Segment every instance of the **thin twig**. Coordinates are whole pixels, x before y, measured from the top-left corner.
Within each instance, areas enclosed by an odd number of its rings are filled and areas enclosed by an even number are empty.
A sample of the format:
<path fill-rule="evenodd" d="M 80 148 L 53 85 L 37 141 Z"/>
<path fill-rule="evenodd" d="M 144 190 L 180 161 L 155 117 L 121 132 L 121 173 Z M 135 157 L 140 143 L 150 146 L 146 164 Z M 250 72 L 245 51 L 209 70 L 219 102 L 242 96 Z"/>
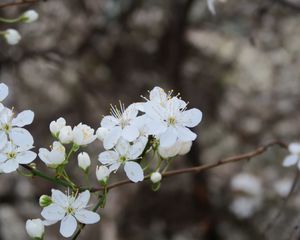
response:
<path fill-rule="evenodd" d="M 0 4 L 0 9 L 8 7 L 18 6 L 23 5 L 30 4 L 34 4 L 38 2 L 40 0 L 23 0 L 19 1 L 16 1 L 4 3 Z"/>
<path fill-rule="evenodd" d="M 197 173 L 217 167 L 221 166 L 222 165 L 236 162 L 244 160 L 248 160 L 256 156 L 260 155 L 266 151 L 271 147 L 276 145 L 281 147 L 285 149 L 287 148 L 287 146 L 284 142 L 278 141 L 273 141 L 265 145 L 261 146 L 254 150 L 250 152 L 243 154 L 230 157 L 220 160 L 215 163 L 202 165 L 194 167 L 184 168 L 185 169 L 174 170 L 163 173 L 161 174 L 164 178 L 176 175 L 188 173 Z M 107 189 L 110 189 L 118 187 L 124 185 L 132 183 L 130 180 L 123 180 L 118 182 L 117 182 L 108 186 Z M 87 189 L 91 191 L 92 192 L 103 191 L 103 187 L 95 187 L 93 188 L 83 188 L 79 190 L 83 190 L 82 191 Z M 147 180 L 151 177 L 148 175 L 143 179 Z"/>

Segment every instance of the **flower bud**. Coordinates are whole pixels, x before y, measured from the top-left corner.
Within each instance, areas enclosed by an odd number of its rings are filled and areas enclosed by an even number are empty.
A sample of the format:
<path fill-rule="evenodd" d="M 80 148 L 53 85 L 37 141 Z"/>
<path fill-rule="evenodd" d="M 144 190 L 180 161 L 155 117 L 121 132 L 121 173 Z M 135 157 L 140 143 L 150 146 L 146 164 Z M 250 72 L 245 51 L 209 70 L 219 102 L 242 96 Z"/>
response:
<path fill-rule="evenodd" d="M 74 127 L 73 132 L 73 142 L 78 145 L 80 146 L 85 145 L 87 145 L 94 141 L 96 138 L 96 136 L 94 134 L 94 129 L 93 129 L 89 126 L 81 123 Z"/>
<path fill-rule="evenodd" d="M 91 161 L 89 156 L 88 153 L 84 152 L 83 152 L 79 154 L 78 155 L 78 165 L 83 171 L 87 171 L 87 170 L 91 164 Z"/>
<path fill-rule="evenodd" d="M 60 142 L 64 144 L 68 144 L 68 143 L 72 142 L 73 138 L 73 132 L 71 127 L 69 126 L 65 126 L 63 127 L 62 127 L 59 133 L 59 138 Z"/>
<path fill-rule="evenodd" d="M 63 118 L 61 117 L 55 121 L 53 121 L 51 122 L 49 127 L 50 131 L 53 135 L 57 135 L 64 126 L 66 126 L 66 120 Z"/>
<path fill-rule="evenodd" d="M 28 234 L 32 239 L 42 239 L 45 231 L 44 225 L 41 219 L 32 219 L 31 221 L 29 218 L 26 222 L 26 226 L 25 227 Z"/>
<path fill-rule="evenodd" d="M 8 44 L 13 45 L 14 45 L 18 44 L 21 39 L 21 36 L 17 30 L 13 29 L 7 29 L 4 34 L 4 36 Z"/>
<path fill-rule="evenodd" d="M 153 172 L 150 177 L 150 178 L 153 183 L 157 183 L 161 181 L 162 177 L 162 175 L 158 172 Z"/>
<path fill-rule="evenodd" d="M 39 204 L 41 207 L 45 207 L 49 206 L 52 202 L 52 200 L 50 196 L 46 195 L 42 195 L 39 199 Z"/>
<path fill-rule="evenodd" d="M 38 19 L 39 15 L 36 11 L 32 10 L 30 10 L 26 11 L 22 16 L 22 20 L 23 18 L 24 22 L 29 23 L 36 21 Z"/>
<path fill-rule="evenodd" d="M 103 166 L 97 166 L 96 169 L 96 175 L 97 179 L 102 185 L 106 185 L 110 172 L 108 168 L 106 166 L 102 165 Z"/>

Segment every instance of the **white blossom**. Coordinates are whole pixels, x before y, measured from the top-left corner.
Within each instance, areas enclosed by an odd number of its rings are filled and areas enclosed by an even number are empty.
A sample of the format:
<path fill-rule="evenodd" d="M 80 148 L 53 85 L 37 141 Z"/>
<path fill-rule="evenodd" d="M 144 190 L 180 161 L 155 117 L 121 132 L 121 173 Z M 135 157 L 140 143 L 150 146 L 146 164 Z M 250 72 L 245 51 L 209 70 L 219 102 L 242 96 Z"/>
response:
<path fill-rule="evenodd" d="M 150 179 L 153 183 L 157 183 L 161 181 L 162 177 L 162 175 L 158 172 L 153 172 L 150 177 Z"/>
<path fill-rule="evenodd" d="M 231 211 L 238 217 L 242 219 L 243 219 L 251 217 L 260 206 L 261 204 L 261 202 L 254 198 L 250 198 L 241 196 L 233 200 L 233 201 L 230 206 Z"/>
<path fill-rule="evenodd" d="M 89 157 L 88 153 L 84 152 L 80 153 L 78 155 L 78 166 L 85 171 L 90 167 L 91 163 L 90 157 Z"/>
<path fill-rule="evenodd" d="M 14 45 L 18 44 L 21 39 L 21 36 L 17 30 L 13 29 L 7 29 L 4 34 L 4 36 L 8 44 L 13 45 Z"/>
<path fill-rule="evenodd" d="M 102 165 L 101 166 L 97 166 L 96 169 L 96 176 L 98 181 L 106 183 L 104 182 L 107 182 L 108 176 L 109 178 L 110 172 L 109 170 L 106 166 Z"/>
<path fill-rule="evenodd" d="M 60 232 L 65 238 L 72 236 L 76 230 L 77 226 L 77 221 L 83 224 L 94 224 L 100 220 L 100 215 L 92 211 L 86 209 L 90 198 L 90 192 L 87 190 L 81 193 L 76 197 L 72 195 L 66 195 L 58 190 L 52 189 L 52 203 L 46 207 L 42 210 L 41 214 L 45 219 L 45 224 L 50 225 L 54 224 L 59 221 L 61 221 L 60 228 Z"/>
<path fill-rule="evenodd" d="M 109 130 L 103 127 L 99 127 L 96 132 L 96 134 L 97 138 L 101 141 L 105 141 L 104 140 L 108 134 L 109 132 Z"/>
<path fill-rule="evenodd" d="M 40 147 L 38 156 L 48 167 L 55 168 L 60 165 L 65 161 L 66 156 L 65 147 L 59 142 L 57 141 L 53 142 L 53 143 L 51 151 L 50 151 L 45 148 L 41 148 Z"/>
<path fill-rule="evenodd" d="M 286 167 L 287 167 L 298 164 L 297 165 L 299 170 L 300 170 L 300 143 L 291 143 L 290 145 L 289 143 L 288 149 L 290 153 L 287 157 L 286 156 L 283 162 L 283 166 Z"/>
<path fill-rule="evenodd" d="M 170 147 L 175 144 L 177 140 L 184 142 L 192 141 L 195 140 L 197 135 L 189 129 L 199 124 L 202 118 L 202 112 L 195 108 L 186 111 L 186 103 L 182 100 L 176 97 L 173 97 L 169 99 L 163 105 L 158 103 L 155 101 L 149 101 L 144 104 L 145 113 L 149 119 L 147 123 L 148 124 L 149 134 L 154 134 L 160 141 L 160 145 L 163 147 Z"/>
<path fill-rule="evenodd" d="M 65 126 L 61 128 L 59 134 L 59 138 L 60 142 L 64 144 L 68 144 L 72 142 L 73 140 L 73 131 L 71 127 L 72 126 Z"/>
<path fill-rule="evenodd" d="M 5 108 L 1 111 L 0 118 L 0 133 L 3 132 L 7 134 L 12 142 L 17 145 L 20 146 L 24 146 L 24 147 L 33 145 L 33 139 L 32 135 L 25 129 L 21 127 L 23 127 L 32 123 L 34 117 L 34 113 L 30 110 L 26 110 L 20 113 L 15 117 L 14 118 L 14 114 L 12 110 L 7 108 Z"/>
<path fill-rule="evenodd" d="M 26 225 L 25 227 L 28 234 L 31 238 L 36 239 L 42 239 L 44 234 L 45 228 L 43 223 L 41 219 L 29 219 L 26 221 Z"/>
<path fill-rule="evenodd" d="M 78 145 L 80 146 L 85 145 L 87 145 L 93 142 L 96 138 L 96 137 L 94 134 L 94 129 L 93 129 L 89 126 L 81 123 L 74 127 L 73 132 L 73 142 Z"/>
<path fill-rule="evenodd" d="M 66 126 L 66 120 L 62 117 L 58 118 L 56 121 L 52 121 L 49 126 L 50 132 L 55 135 L 59 134 L 60 130 L 64 127 Z"/>
<path fill-rule="evenodd" d="M 22 16 L 24 20 L 26 23 L 30 23 L 36 21 L 38 19 L 39 15 L 35 10 L 29 10 L 25 12 Z"/>
<path fill-rule="evenodd" d="M 108 150 L 113 148 L 121 137 L 130 142 L 131 142 L 137 139 L 139 135 L 139 130 L 134 124 L 134 120 L 136 119 L 138 112 L 134 104 L 130 105 L 125 109 L 124 105 L 120 103 L 120 110 L 116 107 L 111 107 L 111 116 L 106 116 L 102 119 L 101 123 L 101 127 L 105 128 L 109 131 L 104 135 L 103 144 L 105 149 Z"/>
<path fill-rule="evenodd" d="M 122 138 L 118 142 L 114 150 L 111 150 L 100 153 L 98 158 L 100 162 L 108 167 L 110 172 L 117 171 L 121 165 L 124 165 L 124 169 L 127 176 L 131 181 L 136 182 L 143 181 L 144 177 L 143 169 L 141 167 L 138 163 L 133 161 L 138 159 L 142 153 L 144 149 L 144 142 L 138 142 L 131 145 L 129 142 Z"/>
<path fill-rule="evenodd" d="M 19 164 L 29 164 L 36 158 L 37 154 L 29 150 L 33 147 L 31 146 L 21 147 L 13 144 L 12 142 L 8 142 L 5 146 L 0 153 L 0 172 L 9 173 L 17 170 L 19 166 Z"/>

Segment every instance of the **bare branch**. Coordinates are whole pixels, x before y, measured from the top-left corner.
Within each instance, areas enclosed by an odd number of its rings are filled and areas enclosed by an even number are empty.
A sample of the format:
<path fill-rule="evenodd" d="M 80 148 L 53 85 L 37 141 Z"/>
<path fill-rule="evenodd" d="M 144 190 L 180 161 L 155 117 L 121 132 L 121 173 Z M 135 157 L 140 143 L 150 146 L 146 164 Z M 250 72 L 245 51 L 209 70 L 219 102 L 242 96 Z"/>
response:
<path fill-rule="evenodd" d="M 6 8 L 6 7 L 21 6 L 19 5 L 34 4 L 36 3 L 40 0 L 18 0 L 20 1 L 16 1 L 4 3 L 0 4 L 0 9 Z"/>

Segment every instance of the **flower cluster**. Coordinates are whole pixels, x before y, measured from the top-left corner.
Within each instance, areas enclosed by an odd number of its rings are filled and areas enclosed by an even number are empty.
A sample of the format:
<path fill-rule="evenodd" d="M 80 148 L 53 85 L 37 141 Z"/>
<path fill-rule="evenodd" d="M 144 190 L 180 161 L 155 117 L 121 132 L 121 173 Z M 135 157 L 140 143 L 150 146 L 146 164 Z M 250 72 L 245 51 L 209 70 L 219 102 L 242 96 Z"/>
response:
<path fill-rule="evenodd" d="M 8 95 L 9 90 L 7 86 L 3 82 L 0 85 L 0 172 L 4 173 L 8 173 L 13 172 L 17 170 L 20 164 L 28 164 L 32 162 L 36 157 L 36 153 L 32 151 L 34 141 L 32 136 L 29 131 L 24 128 L 23 127 L 32 123 L 34 117 L 34 113 L 30 110 L 26 110 L 16 115 L 14 111 L 6 107 L 1 103 Z"/>
<path fill-rule="evenodd" d="M 97 131 L 82 122 L 75 126 L 67 125 L 67 121 L 61 117 L 50 123 L 49 129 L 54 139 L 49 149 L 43 147 L 38 150 L 39 159 L 53 172 L 54 176 L 47 175 L 38 169 L 37 164 L 30 164 L 38 156 L 32 150 L 34 141 L 32 135 L 23 127 L 32 123 L 35 114 L 30 110 L 26 110 L 18 114 L 3 105 L 2 101 L 8 96 L 8 87 L 1 82 L 0 87 L 0 172 L 7 173 L 17 170 L 20 164 L 30 173 L 18 172 L 25 176 L 36 176 L 41 177 L 68 189 L 66 194 L 57 189 L 52 189 L 51 196 L 41 195 L 39 202 L 43 209 L 41 213 L 42 219 L 29 219 L 26 223 L 26 229 L 31 239 L 43 239 L 45 227 L 60 222 L 60 232 L 63 237 L 70 237 L 77 231 L 76 236 L 85 224 L 94 224 L 100 220 L 100 215 L 96 212 L 99 207 L 104 207 L 109 187 L 110 174 L 117 172 L 122 166 L 128 178 L 133 182 L 143 181 L 146 175 L 151 181 L 153 190 L 157 190 L 160 186 L 163 174 L 167 169 L 175 156 L 188 153 L 194 140 L 198 137 L 191 129 L 199 124 L 202 118 L 202 114 L 200 110 L 194 108 L 187 110 L 187 103 L 177 96 L 172 96 L 172 92 L 166 93 L 163 89 L 156 87 L 150 91 L 149 98 L 143 98 L 147 101 L 134 103 L 126 107 L 120 103 L 120 110 L 115 106 L 111 108 L 111 115 L 104 116 Z M 94 142 L 97 138 L 103 142 L 104 151 L 98 155 L 98 160 L 101 164 L 95 168 L 95 176 L 101 186 L 102 193 L 98 195 L 98 202 L 93 210 L 88 210 L 88 203 L 93 192 L 91 187 L 81 187 L 75 183 L 67 172 L 66 166 L 75 158 L 88 184 L 90 180 L 89 170 L 93 160 L 88 153 L 80 150 L 86 146 Z"/>
<path fill-rule="evenodd" d="M 13 19 L 10 19 L 0 18 L 0 22 L 9 23 L 19 23 L 17 22 L 31 23 L 37 20 L 39 16 L 37 12 L 33 10 L 29 10 L 25 12 L 17 18 Z M 22 38 L 20 34 L 16 29 L 10 28 L 8 29 L 0 32 L 0 36 L 1 34 L 7 42 L 7 43 L 11 45 L 15 45 L 19 43 L 21 39 Z"/>
<path fill-rule="evenodd" d="M 121 102 L 119 110 L 116 106 L 111 106 L 111 115 L 106 116 L 102 119 L 100 128 L 97 131 L 97 137 L 101 140 L 106 151 L 99 154 L 99 161 L 107 168 L 110 173 L 115 172 L 123 165 L 125 172 L 130 181 L 137 182 L 144 180 L 144 169 L 141 165 L 147 152 L 152 151 L 160 157 L 160 164 L 163 159 L 168 159 L 180 155 L 186 154 L 190 150 L 191 146 L 197 135 L 189 129 L 198 125 L 202 119 L 202 115 L 201 111 L 195 108 L 187 110 L 187 103 L 177 96 L 172 96 L 172 92 L 167 93 L 159 87 L 155 87 L 149 94 L 149 98 L 145 98 L 146 102 L 140 102 L 131 104 L 126 108 Z M 160 166 L 154 171 L 158 172 Z M 107 177 L 107 173 L 103 176 Z"/>

